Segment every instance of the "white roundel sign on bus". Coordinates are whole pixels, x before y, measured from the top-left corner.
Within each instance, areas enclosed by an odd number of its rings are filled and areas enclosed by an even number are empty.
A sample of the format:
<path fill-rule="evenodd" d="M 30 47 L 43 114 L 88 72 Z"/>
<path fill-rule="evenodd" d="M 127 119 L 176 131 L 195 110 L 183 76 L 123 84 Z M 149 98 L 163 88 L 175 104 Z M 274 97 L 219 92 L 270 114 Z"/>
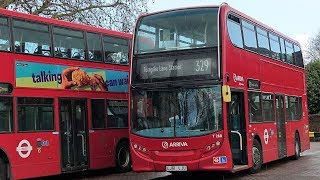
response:
<path fill-rule="evenodd" d="M 21 140 L 16 149 L 18 153 L 21 156 L 19 157 L 26 158 L 30 156 L 28 155 L 30 155 L 33 148 L 32 147 L 29 141 L 25 139 Z"/>

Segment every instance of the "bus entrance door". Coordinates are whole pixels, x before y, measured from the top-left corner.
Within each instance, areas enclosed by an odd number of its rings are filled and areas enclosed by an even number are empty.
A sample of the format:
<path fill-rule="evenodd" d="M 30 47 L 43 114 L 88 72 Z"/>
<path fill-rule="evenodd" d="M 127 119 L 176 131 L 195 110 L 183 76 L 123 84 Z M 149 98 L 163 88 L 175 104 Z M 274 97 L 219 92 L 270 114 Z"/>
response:
<path fill-rule="evenodd" d="M 87 124 L 86 118 L 87 112 L 86 105 L 86 101 L 82 99 L 61 99 L 59 103 L 60 119 L 61 148 L 62 167 L 62 171 L 64 172 L 68 171 L 83 170 L 88 168 L 88 164 L 87 141 L 88 143 L 87 136 Z"/>
<path fill-rule="evenodd" d="M 247 165 L 246 141 L 245 128 L 246 127 L 245 120 L 245 116 L 244 111 L 245 113 L 244 104 L 244 96 L 242 92 L 232 92 L 231 95 L 231 101 L 229 104 L 229 115 L 230 145 L 231 143 L 233 162 L 234 168 L 236 168 L 235 164 L 236 165 Z"/>
<path fill-rule="evenodd" d="M 276 118 L 277 130 L 278 148 L 278 159 L 286 157 L 287 152 L 286 151 L 286 129 L 284 112 L 285 108 L 284 103 L 284 96 L 282 95 L 276 95 Z"/>

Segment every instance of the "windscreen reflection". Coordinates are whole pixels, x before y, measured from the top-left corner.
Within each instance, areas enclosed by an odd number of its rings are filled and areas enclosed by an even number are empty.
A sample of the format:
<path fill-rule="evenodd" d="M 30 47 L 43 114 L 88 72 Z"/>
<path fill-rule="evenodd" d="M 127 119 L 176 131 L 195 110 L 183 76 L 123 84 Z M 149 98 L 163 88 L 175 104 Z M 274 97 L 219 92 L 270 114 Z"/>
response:
<path fill-rule="evenodd" d="M 132 129 L 132 132 L 138 135 L 149 137 L 183 137 L 198 136 L 207 134 L 218 131 L 222 128 L 222 120 L 221 86 L 213 86 L 215 87 L 206 88 L 188 89 L 184 88 L 161 91 L 150 91 L 140 90 L 134 91 L 133 98 L 134 99 L 133 106 L 133 116 L 131 125 Z"/>

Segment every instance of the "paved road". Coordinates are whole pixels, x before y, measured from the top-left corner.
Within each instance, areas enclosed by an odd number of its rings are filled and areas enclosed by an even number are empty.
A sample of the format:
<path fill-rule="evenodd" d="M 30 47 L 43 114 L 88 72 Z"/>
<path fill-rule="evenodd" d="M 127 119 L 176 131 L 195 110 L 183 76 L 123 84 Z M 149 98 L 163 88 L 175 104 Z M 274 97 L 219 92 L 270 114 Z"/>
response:
<path fill-rule="evenodd" d="M 159 180 L 198 179 L 198 180 L 207 179 L 221 180 L 228 179 L 233 180 L 237 179 L 242 180 L 275 180 L 273 179 L 282 180 L 320 180 L 320 142 L 312 142 L 311 145 L 311 150 L 303 153 L 301 158 L 297 161 L 288 159 L 281 160 L 264 165 L 261 171 L 257 174 L 248 174 L 246 171 L 238 173 L 232 174 L 228 173 L 224 174 L 214 173 L 195 173 L 177 176 L 172 175 L 169 173 L 136 173 L 132 172 L 120 174 L 114 173 L 114 169 L 110 169 L 98 171 L 93 171 L 82 173 L 77 173 L 65 175 L 50 177 L 54 179 L 60 178 L 58 179 L 66 178 L 71 179 L 94 180 L 134 180 L 132 179 L 141 180 Z"/>

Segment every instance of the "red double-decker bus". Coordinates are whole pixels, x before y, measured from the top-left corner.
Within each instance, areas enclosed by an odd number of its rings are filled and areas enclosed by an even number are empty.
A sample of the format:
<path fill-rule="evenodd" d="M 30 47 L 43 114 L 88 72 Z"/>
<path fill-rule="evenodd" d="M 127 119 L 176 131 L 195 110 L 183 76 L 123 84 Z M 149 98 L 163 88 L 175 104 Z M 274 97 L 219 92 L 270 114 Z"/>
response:
<path fill-rule="evenodd" d="M 129 54 L 131 35 L 104 29 L 97 28 L 51 19 L 14 12 L 0 9 L 0 48 L 1 52 L 0 85 L 0 179 L 16 179 L 36 177 L 90 169 L 98 169 L 116 166 L 122 171 L 128 171 L 131 167 L 128 134 L 128 98 Z"/>
<path fill-rule="evenodd" d="M 286 157 L 299 158 L 301 152 L 310 148 L 308 133 L 308 116 L 304 66 L 299 43 L 225 4 L 219 6 L 199 7 L 170 10 L 141 16 L 138 20 L 135 31 L 132 65 L 131 87 L 130 140 L 131 153 L 134 171 L 224 171 L 235 172 L 240 170 L 249 169 L 254 173 L 260 170 L 262 164 Z"/>

